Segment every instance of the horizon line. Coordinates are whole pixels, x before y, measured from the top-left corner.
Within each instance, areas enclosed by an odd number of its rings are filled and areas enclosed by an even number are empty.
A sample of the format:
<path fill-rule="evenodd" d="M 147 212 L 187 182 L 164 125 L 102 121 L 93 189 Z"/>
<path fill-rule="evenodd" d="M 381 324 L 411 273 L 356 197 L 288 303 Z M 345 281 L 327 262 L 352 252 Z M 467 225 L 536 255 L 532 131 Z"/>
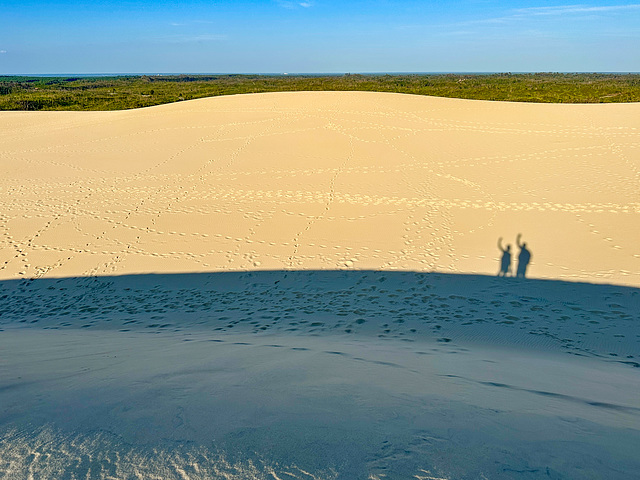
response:
<path fill-rule="evenodd" d="M 640 71 L 588 71 L 583 71 L 435 71 L 431 72 L 423 71 L 387 71 L 365 72 L 96 72 L 74 73 L 0 73 L 0 77 L 66 77 L 70 76 L 89 77 L 128 76 L 175 76 L 192 75 L 197 76 L 220 75 L 248 75 L 271 76 L 335 76 L 358 75 L 511 75 L 534 74 L 610 74 L 639 75 Z"/>

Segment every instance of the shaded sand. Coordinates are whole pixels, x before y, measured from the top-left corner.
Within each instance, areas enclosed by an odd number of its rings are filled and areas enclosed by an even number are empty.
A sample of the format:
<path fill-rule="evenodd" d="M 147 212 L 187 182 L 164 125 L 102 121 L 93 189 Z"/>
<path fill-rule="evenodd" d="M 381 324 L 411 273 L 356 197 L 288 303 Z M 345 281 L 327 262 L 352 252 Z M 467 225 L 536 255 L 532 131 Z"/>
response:
<path fill-rule="evenodd" d="M 4 418 L 13 422 L 0 436 L 0 457 L 4 462 L 4 478 L 26 478 L 31 471 L 35 478 L 211 478 L 211 473 L 226 472 L 212 478 L 384 479 L 444 478 L 448 479 L 507 478 L 637 478 L 640 406 L 628 382 L 635 378 L 613 365 L 581 359 L 508 351 L 427 344 L 401 346 L 370 341 L 279 335 L 264 336 L 232 335 L 206 336 L 190 341 L 171 335 L 123 334 L 69 330 L 50 332 L 30 330 L 5 334 L 2 347 L 17 361 L 18 353 L 28 353 L 28 359 L 8 365 L 21 373 L 21 382 L 2 393 Z M 48 364 L 52 372 L 43 376 L 42 363 Z"/>
<path fill-rule="evenodd" d="M 538 105 L 495 103 L 372 93 L 301 92 L 214 98 L 125 112 L 0 112 L 0 399 L 0 479 L 326 479 L 355 480 L 640 479 L 640 214 L 640 105 Z M 520 231 L 534 254 L 528 279 L 498 278 L 498 236 L 512 244 Z"/>
<path fill-rule="evenodd" d="M 636 479 L 640 464 L 637 452 L 640 436 L 640 288 L 542 280 L 513 280 L 486 276 L 431 273 L 356 271 L 271 271 L 1 281 L 0 368 L 0 477 L 9 479 L 38 478 L 288 479 L 541 479 L 545 478 Z"/>
<path fill-rule="evenodd" d="M 2 233 L 0 278 L 103 275 L 158 272 L 189 272 L 257 269 L 392 269 L 492 274 L 498 271 L 498 236 L 512 244 L 520 231 L 534 253 L 529 272 L 533 277 L 640 285 L 640 104 L 592 105 L 549 105 L 475 101 L 365 92 L 297 92 L 220 97 L 121 112 L 0 112 L 0 226 Z"/>
<path fill-rule="evenodd" d="M 211 333 L 284 334 L 326 337 L 341 335 L 408 342 L 433 341 L 444 343 L 459 341 L 480 345 L 513 347 L 558 352 L 640 367 L 640 288 L 555 281 L 506 279 L 489 276 L 428 273 L 359 271 L 257 271 L 195 274 L 132 275 L 128 276 L 4 281 L 0 283 L 0 329 L 31 325 L 46 329 L 82 328 L 88 330 L 187 334 L 193 329 Z"/>

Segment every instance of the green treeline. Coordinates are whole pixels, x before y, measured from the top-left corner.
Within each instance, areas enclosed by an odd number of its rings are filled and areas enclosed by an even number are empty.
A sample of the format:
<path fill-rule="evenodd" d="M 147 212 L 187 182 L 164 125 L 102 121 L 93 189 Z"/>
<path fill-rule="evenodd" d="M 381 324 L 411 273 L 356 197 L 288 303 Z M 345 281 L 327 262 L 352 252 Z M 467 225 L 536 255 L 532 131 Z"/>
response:
<path fill-rule="evenodd" d="M 533 74 L 506 74 L 464 75 L 460 74 L 372 75 L 348 74 L 340 76 L 315 76 L 299 75 L 279 76 L 257 75 L 208 75 L 81 77 L 36 77 L 0 76 L 0 110 L 116 110 L 137 108 L 205 97 L 235 94 L 292 91 L 369 91 L 402 93 L 456 98 L 524 102 L 565 103 L 616 103 L 640 101 L 640 74 L 571 74 L 537 73 Z"/>

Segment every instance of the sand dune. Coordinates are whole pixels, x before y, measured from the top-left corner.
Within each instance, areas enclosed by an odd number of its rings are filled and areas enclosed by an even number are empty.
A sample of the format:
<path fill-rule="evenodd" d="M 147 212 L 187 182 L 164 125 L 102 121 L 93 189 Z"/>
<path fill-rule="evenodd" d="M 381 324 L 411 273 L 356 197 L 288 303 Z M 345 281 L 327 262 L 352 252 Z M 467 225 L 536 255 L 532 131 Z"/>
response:
<path fill-rule="evenodd" d="M 363 92 L 298 92 L 212 98 L 131 111 L 111 112 L 0 112 L 1 224 L 3 233 L 1 278 L 104 275 L 159 272 L 194 272 L 263 269 L 391 269 L 492 274 L 498 271 L 498 236 L 513 244 L 519 231 L 534 253 L 529 272 L 531 277 L 640 285 L 640 162 L 640 104 L 605 105 L 547 105 L 473 101 Z"/>
<path fill-rule="evenodd" d="M 91 278 L 84 277 L 1 282 L 2 309 L 0 327 L 31 325 L 51 330 L 70 328 L 104 331 L 189 334 L 191 330 L 219 333 L 270 334 L 381 339 L 406 342 L 458 342 L 557 352 L 579 356 L 598 358 L 606 362 L 640 367 L 640 288 L 541 280 L 511 281 L 490 276 L 369 271 L 255 271 L 192 274 L 132 275 Z"/>
<path fill-rule="evenodd" d="M 636 449 L 640 438 L 640 344 L 640 288 L 541 280 L 511 281 L 491 276 L 375 271 L 274 271 L 120 276 L 1 281 L 0 353 L 0 476 L 8 480 L 34 478 L 230 479 L 409 480 L 600 478 L 627 480 L 635 477 L 640 467 Z"/>
<path fill-rule="evenodd" d="M 284 480 L 637 479 L 640 431 L 640 105 L 546 105 L 495 103 L 373 93 L 315 92 L 223 97 L 123 112 L 0 112 L 0 390 L 0 478 L 10 480 L 39 478 Z M 498 237 L 512 244 L 520 232 L 534 254 L 527 279 L 499 278 Z"/>

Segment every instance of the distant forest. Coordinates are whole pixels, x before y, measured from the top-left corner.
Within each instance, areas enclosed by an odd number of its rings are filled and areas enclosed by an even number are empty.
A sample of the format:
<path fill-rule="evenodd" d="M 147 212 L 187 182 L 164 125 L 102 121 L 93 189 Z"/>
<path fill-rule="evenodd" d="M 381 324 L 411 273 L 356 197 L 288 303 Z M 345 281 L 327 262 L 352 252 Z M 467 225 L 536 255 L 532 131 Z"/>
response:
<path fill-rule="evenodd" d="M 48 77 L 0 76 L 0 110 L 117 110 L 138 108 L 192 99 L 222 95 L 292 91 L 364 91 L 387 92 L 456 98 L 501 101 L 555 103 L 616 103 L 640 101 L 640 74 L 560 74 L 556 73 L 508 74 L 477 75 L 451 74 L 373 75 L 350 74 L 327 76 L 289 75 L 276 76 L 262 75 L 188 75 L 88 77 Z"/>

